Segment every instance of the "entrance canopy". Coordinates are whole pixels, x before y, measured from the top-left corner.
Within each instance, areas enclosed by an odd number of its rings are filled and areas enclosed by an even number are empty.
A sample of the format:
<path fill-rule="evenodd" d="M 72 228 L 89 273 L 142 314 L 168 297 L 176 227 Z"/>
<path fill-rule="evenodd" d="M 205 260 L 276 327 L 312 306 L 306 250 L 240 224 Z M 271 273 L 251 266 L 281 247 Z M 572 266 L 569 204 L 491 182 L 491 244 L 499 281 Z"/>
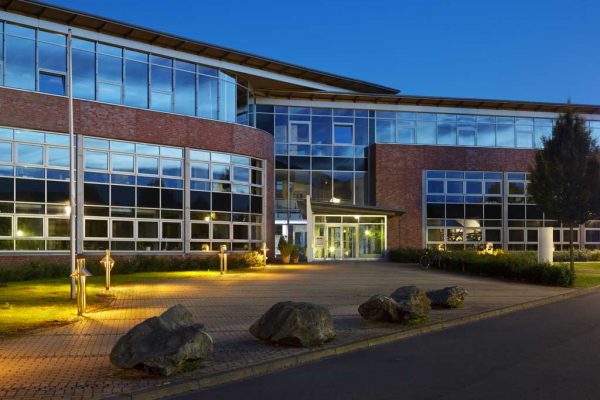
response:
<path fill-rule="evenodd" d="M 310 202 L 310 207 L 313 215 L 353 215 L 385 216 L 390 217 L 403 215 L 405 211 L 401 209 L 393 209 L 368 206 L 358 206 L 354 205 L 338 204 L 330 202 L 317 202 L 311 201 L 310 196 L 307 196 L 306 202 L 298 202 L 298 205 L 303 218 L 308 218 L 307 211 L 307 203 Z"/>
<path fill-rule="evenodd" d="M 405 211 L 398 209 L 390 209 L 367 206 L 346 205 L 337 203 L 313 202 L 308 195 L 305 202 L 299 202 L 300 211 L 307 221 L 307 258 L 309 262 L 315 260 L 374 259 L 383 257 L 387 246 L 387 218 L 402 215 Z"/>

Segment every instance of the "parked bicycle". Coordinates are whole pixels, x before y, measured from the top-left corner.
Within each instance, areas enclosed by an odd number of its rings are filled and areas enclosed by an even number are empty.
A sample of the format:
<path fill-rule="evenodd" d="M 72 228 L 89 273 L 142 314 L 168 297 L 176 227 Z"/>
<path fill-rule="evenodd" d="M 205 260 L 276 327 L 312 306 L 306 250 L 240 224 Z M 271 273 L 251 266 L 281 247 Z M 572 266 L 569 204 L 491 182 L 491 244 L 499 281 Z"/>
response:
<path fill-rule="evenodd" d="M 439 269 L 442 265 L 443 260 L 442 255 L 439 251 L 433 251 L 429 249 L 426 249 L 425 254 L 421 257 L 420 261 L 420 265 L 423 270 L 427 270 L 432 266 Z"/>

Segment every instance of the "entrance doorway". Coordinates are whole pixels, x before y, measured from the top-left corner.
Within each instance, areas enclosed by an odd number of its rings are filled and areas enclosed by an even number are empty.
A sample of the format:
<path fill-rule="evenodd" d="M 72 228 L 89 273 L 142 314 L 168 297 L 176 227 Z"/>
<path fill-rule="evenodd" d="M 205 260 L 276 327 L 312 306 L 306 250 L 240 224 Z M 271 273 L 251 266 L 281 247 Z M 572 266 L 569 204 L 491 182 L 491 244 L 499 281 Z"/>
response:
<path fill-rule="evenodd" d="M 327 260 L 362 259 L 376 259 L 382 257 L 385 249 L 385 217 L 362 217 L 356 216 L 350 217 L 328 216 L 326 217 L 316 217 L 316 220 L 322 222 L 314 224 L 314 259 Z"/>

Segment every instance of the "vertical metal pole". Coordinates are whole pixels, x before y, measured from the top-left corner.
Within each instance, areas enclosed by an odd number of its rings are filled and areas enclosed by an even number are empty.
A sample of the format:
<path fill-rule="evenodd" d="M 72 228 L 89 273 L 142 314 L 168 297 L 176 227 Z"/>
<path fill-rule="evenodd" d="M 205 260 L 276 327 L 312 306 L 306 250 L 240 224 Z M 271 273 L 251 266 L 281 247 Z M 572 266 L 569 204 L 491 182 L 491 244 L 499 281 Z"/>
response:
<path fill-rule="evenodd" d="M 76 191 L 75 168 L 76 159 L 75 148 L 73 105 L 72 78 L 72 32 L 70 28 L 68 32 L 67 49 L 68 62 L 67 71 L 68 114 L 68 120 L 70 159 L 69 189 L 70 221 L 70 258 L 71 272 L 75 272 L 76 268 L 76 247 L 77 243 L 76 232 Z M 76 296 L 76 284 L 75 277 L 72 277 L 71 284 L 71 297 L 73 300 Z"/>

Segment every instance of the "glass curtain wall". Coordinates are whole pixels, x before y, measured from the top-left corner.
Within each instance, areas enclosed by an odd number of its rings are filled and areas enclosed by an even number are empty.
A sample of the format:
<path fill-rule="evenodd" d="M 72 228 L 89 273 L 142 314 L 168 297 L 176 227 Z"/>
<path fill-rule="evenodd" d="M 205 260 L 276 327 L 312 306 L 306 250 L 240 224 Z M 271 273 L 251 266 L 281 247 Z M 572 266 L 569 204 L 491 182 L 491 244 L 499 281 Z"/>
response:
<path fill-rule="evenodd" d="M 427 245 L 452 250 L 466 250 L 482 249 L 486 243 L 493 243 L 494 248 L 501 248 L 511 251 L 537 250 L 538 240 L 538 228 L 544 226 L 554 227 L 554 241 L 556 250 L 566 249 L 569 242 L 569 230 L 556 221 L 544 219 L 544 215 L 527 194 L 528 173 L 519 172 L 425 171 L 425 211 L 424 215 L 425 237 Z M 596 248 L 600 247 L 600 238 L 598 234 L 600 226 L 598 221 L 591 221 L 575 231 L 574 241 L 579 247 Z M 586 238 L 580 241 L 580 234 Z"/>
<path fill-rule="evenodd" d="M 239 251 L 259 248 L 264 240 L 263 200 L 264 196 L 264 161 L 232 154 L 190 149 L 162 146 L 133 142 L 83 137 L 83 157 L 83 248 L 87 251 L 105 250 L 136 252 L 169 251 L 180 252 L 185 250 L 185 231 L 189 232 L 190 251 L 217 251 L 222 243 L 229 249 Z M 67 251 L 69 247 L 70 228 L 69 221 L 69 158 L 68 135 L 0 127 L 0 252 L 23 251 Z M 185 198 L 189 198 L 189 215 L 184 210 Z"/>
<path fill-rule="evenodd" d="M 254 122 L 253 113 L 253 98 L 247 81 L 231 73 L 206 66 L 185 61 L 137 51 L 109 44 L 77 38 L 73 38 L 73 97 L 185 115 L 238 123 L 252 126 Z M 66 96 L 67 40 L 65 35 L 25 26 L 0 21 L 0 84 L 9 87 Z"/>

